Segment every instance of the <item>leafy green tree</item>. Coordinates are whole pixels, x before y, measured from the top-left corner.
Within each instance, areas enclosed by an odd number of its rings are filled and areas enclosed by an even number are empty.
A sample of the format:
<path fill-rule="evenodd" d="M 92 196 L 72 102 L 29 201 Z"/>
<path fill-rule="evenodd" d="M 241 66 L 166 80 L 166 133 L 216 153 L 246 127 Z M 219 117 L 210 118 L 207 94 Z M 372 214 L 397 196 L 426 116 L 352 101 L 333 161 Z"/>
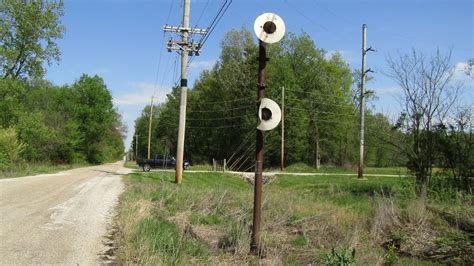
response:
<path fill-rule="evenodd" d="M 406 164 L 406 158 L 402 152 L 393 145 L 391 143 L 402 136 L 401 132 L 395 129 L 386 116 L 380 113 L 373 114 L 370 110 L 366 114 L 366 125 L 365 148 L 366 154 L 365 160 L 367 161 L 367 165 L 377 167 L 390 167 L 404 165 Z"/>
<path fill-rule="evenodd" d="M 29 161 L 48 161 L 50 155 L 57 147 L 57 138 L 56 133 L 45 125 L 45 119 L 43 114 L 39 112 L 28 112 L 21 115 L 17 125 L 15 127 L 18 133 L 18 136 L 21 141 L 26 144 L 23 154 L 25 159 Z"/>
<path fill-rule="evenodd" d="M 472 176 L 474 176 L 474 120 L 472 107 L 468 107 L 464 108 L 460 108 L 456 113 L 453 119 L 448 120 L 446 123 L 442 123 L 437 126 L 435 132 L 436 151 L 440 154 L 439 161 L 440 159 L 439 165 L 441 166 L 452 175 L 453 179 L 452 185 L 457 188 L 472 193 L 472 189 L 473 183 Z"/>
<path fill-rule="evenodd" d="M 10 0 L 2 0 L 0 3 L 0 75 L 14 79 L 21 78 L 40 78 L 44 75 L 45 71 L 43 64 L 45 61 L 49 64 L 60 59 L 60 51 L 58 46 L 55 41 L 63 36 L 65 30 L 59 21 L 64 12 L 64 6 L 62 1 L 48 1 L 34 0 L 30 1 Z"/>
<path fill-rule="evenodd" d="M 353 105 L 350 99 L 350 88 L 352 81 L 351 70 L 338 54 L 327 59 L 325 51 L 317 48 L 307 34 L 298 35 L 290 34 L 280 43 L 269 46 L 268 53 L 270 60 L 267 66 L 267 82 L 266 97 L 281 101 L 281 87 L 286 86 L 286 123 L 287 163 L 304 162 L 314 164 L 317 158 L 316 151 L 319 142 L 323 161 L 327 163 L 342 164 L 351 160 L 354 147 L 352 129 L 354 124 Z M 256 85 L 258 61 L 258 50 L 250 31 L 233 29 L 226 34 L 221 44 L 221 55 L 214 67 L 210 70 L 203 71 L 192 89 L 188 91 L 188 100 L 186 130 L 185 157 L 196 163 L 209 162 L 213 158 L 221 160 L 225 158 L 241 158 L 236 165 L 240 170 L 251 169 L 254 159 L 253 142 L 256 124 Z M 161 108 L 153 141 L 175 150 L 179 108 L 179 91 L 175 87 Z M 276 129 L 265 133 L 266 165 L 274 165 L 279 163 L 280 139 L 280 130 Z M 142 115 L 135 123 L 135 129 L 139 136 L 139 152 L 146 155 L 146 139 L 148 126 L 144 119 L 148 117 L 148 112 L 145 108 Z"/>
<path fill-rule="evenodd" d="M 0 78 L 0 127 L 7 128 L 14 126 L 18 121 L 19 116 L 24 109 L 27 96 L 27 87 L 25 83 L 19 81 L 15 81 L 10 79 Z"/>
<path fill-rule="evenodd" d="M 106 156 L 104 152 L 106 136 L 105 134 L 114 121 L 115 113 L 112 102 L 112 97 L 105 84 L 102 78 L 95 76 L 91 77 L 84 74 L 72 85 L 73 107 L 74 118 L 78 121 L 78 129 L 81 135 L 81 142 L 78 148 L 85 156 L 86 160 L 92 163 L 100 163 L 106 161 Z"/>

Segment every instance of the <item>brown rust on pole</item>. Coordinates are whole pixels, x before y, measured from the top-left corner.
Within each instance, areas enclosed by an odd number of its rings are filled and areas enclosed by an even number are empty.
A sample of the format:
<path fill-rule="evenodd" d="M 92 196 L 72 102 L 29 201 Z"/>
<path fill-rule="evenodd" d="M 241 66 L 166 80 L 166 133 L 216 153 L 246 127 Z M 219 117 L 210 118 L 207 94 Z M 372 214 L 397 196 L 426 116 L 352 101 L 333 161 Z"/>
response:
<path fill-rule="evenodd" d="M 251 253 L 261 256 L 264 256 L 264 251 L 260 242 L 260 232 L 262 200 L 263 174 L 264 151 L 263 146 L 263 132 L 257 129 L 256 132 L 256 163 L 254 187 L 254 198 L 253 221 L 250 249 Z M 266 43 L 259 41 L 259 59 L 258 82 L 258 101 L 265 97 L 266 79 L 266 64 L 267 60 L 266 55 Z"/>

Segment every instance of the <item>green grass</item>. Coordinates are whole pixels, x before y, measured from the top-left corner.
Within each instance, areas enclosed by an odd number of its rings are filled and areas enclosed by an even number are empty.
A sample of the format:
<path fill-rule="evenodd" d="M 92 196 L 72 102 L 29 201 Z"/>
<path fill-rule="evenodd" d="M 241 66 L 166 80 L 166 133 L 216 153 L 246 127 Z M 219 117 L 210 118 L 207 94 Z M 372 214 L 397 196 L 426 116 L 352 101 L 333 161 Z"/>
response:
<path fill-rule="evenodd" d="M 182 184 L 178 185 L 174 184 L 174 173 L 166 172 L 159 173 L 136 173 L 128 175 L 125 179 L 128 185 L 127 191 L 122 195 L 119 219 L 120 223 L 126 225 L 121 227 L 123 236 L 121 247 L 118 252 L 118 261 L 124 263 L 137 262 L 147 264 L 180 264 L 190 261 L 197 263 L 208 263 L 211 250 L 206 242 L 185 234 L 186 224 L 195 225 L 218 226 L 229 220 L 229 209 L 240 205 L 242 195 L 246 197 L 251 194 L 251 187 L 244 181 L 234 176 L 215 173 L 190 173 L 184 172 Z M 144 223 L 148 227 L 141 229 Z M 162 233 L 168 237 L 161 237 Z"/>
<path fill-rule="evenodd" d="M 80 167 L 88 166 L 89 164 L 84 163 L 76 164 L 64 164 L 60 165 L 42 164 L 27 164 L 20 166 L 15 169 L 4 170 L 0 170 L 0 178 L 9 178 L 27 176 L 42 174 L 46 174 L 55 173 L 62 171 Z"/>
<path fill-rule="evenodd" d="M 128 160 L 124 163 L 124 167 L 134 169 L 141 169 L 136 163 L 135 161 L 128 161 Z"/>
<path fill-rule="evenodd" d="M 328 166 L 324 165 L 318 170 L 313 167 L 303 163 L 296 163 L 286 167 L 284 172 L 289 172 L 289 173 L 293 172 L 306 173 L 322 173 L 345 174 L 357 174 L 357 168 L 351 169 L 344 168 L 335 166 Z M 364 167 L 364 173 L 374 175 L 378 174 L 383 175 L 409 175 L 408 170 L 404 167 Z"/>
<path fill-rule="evenodd" d="M 211 171 L 212 169 L 212 165 L 204 164 L 202 165 L 191 165 L 189 169 L 192 170 L 196 170 Z"/>
<path fill-rule="evenodd" d="M 404 241 L 416 240 L 418 230 L 428 234 L 444 245 L 454 245 L 460 239 L 465 239 L 465 235 L 440 220 L 436 225 L 428 215 L 424 230 L 440 230 L 426 232 L 417 227 L 420 215 L 419 202 L 415 200 L 412 179 L 407 177 L 371 177 L 362 181 L 350 176 L 293 176 L 281 174 L 271 183 L 263 186 L 262 239 L 272 264 L 321 264 L 325 254 L 330 253 L 333 247 L 356 248 L 356 264 L 372 264 L 376 261 L 381 261 L 414 265 L 431 265 L 433 261 L 424 261 L 418 258 L 401 256 L 396 251 L 387 251 L 374 235 L 387 234 L 384 239 L 398 235 L 406 236 Z M 160 264 L 254 264 L 260 262 L 248 253 L 252 220 L 253 200 L 253 186 L 236 175 L 217 173 L 194 173 L 184 172 L 183 181 L 179 186 L 174 183 L 174 172 L 160 173 L 132 173 L 125 178 L 127 188 L 121 199 L 119 220 L 121 237 L 117 263 Z M 382 231 L 374 231 L 373 224 L 382 224 L 391 218 L 392 213 L 398 217 L 402 227 L 387 224 Z M 387 206 L 391 211 L 386 213 Z"/>
<path fill-rule="evenodd" d="M 176 225 L 170 222 L 160 219 L 150 217 L 139 221 L 135 234 L 142 239 L 139 240 L 150 245 L 150 252 L 162 255 L 162 262 L 172 264 L 183 263 L 182 258 L 186 256 L 207 258 L 208 254 L 208 247 L 206 247 L 205 243 L 200 242 L 193 239 L 182 238 L 182 237 Z"/>
<path fill-rule="evenodd" d="M 298 235 L 298 236 L 294 238 L 292 242 L 293 244 L 294 245 L 299 247 L 307 245 L 308 241 L 306 239 L 303 235 Z"/>

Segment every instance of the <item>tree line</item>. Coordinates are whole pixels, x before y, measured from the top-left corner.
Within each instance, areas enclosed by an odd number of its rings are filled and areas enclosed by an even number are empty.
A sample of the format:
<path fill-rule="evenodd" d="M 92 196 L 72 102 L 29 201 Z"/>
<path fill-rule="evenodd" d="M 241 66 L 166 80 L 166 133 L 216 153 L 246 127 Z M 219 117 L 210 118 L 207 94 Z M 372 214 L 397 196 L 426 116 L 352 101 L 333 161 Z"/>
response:
<path fill-rule="evenodd" d="M 324 49 L 319 49 L 306 33 L 300 35 L 290 34 L 280 43 L 269 46 L 268 53 L 266 97 L 281 103 L 282 97 L 282 88 L 285 87 L 285 164 L 301 162 L 312 165 L 319 163 L 351 167 L 357 161 L 358 147 L 358 118 L 357 103 L 353 96 L 354 73 L 338 53 L 330 55 Z M 245 29 L 238 30 L 233 29 L 226 34 L 221 45 L 222 49 L 220 57 L 212 69 L 203 71 L 188 94 L 185 152 L 185 157 L 195 163 L 209 163 L 212 158 L 221 160 L 225 158 L 234 162 L 241 157 L 234 165 L 235 169 L 244 170 L 252 166 L 254 153 L 254 135 L 257 119 L 256 114 L 257 102 L 256 89 L 258 57 L 258 48 L 253 39 L 251 32 Z M 152 153 L 174 152 L 175 148 L 179 113 L 179 89 L 175 86 L 164 103 L 155 107 L 152 126 Z M 369 111 L 367 121 L 368 126 L 367 143 L 367 164 L 373 166 L 395 166 L 402 162 L 403 156 L 391 146 L 375 137 L 374 133 L 382 126 L 390 127 L 388 119 L 381 114 L 374 114 Z M 279 166 L 281 132 L 278 128 L 265 134 L 266 166 Z M 146 106 L 141 115 L 135 122 L 135 130 L 138 140 L 138 157 L 145 157 L 147 153 L 147 146 L 150 106 Z M 134 138 L 132 148 L 137 143 Z"/>
<path fill-rule="evenodd" d="M 80 163 L 87 162 L 96 164 L 120 158 L 124 151 L 123 139 L 125 131 L 119 114 L 113 106 L 111 95 L 101 77 L 84 75 L 71 85 L 55 86 L 46 81 L 30 82 L 5 77 L 0 79 L 0 115 L 0 168 L 4 169 L 15 167 L 24 161 L 31 162 L 48 162 L 58 164 Z"/>
<path fill-rule="evenodd" d="M 405 166 L 416 176 L 420 196 L 434 174 L 433 169 L 440 168 L 452 176 L 451 185 L 469 191 L 472 185 L 474 154 L 472 132 L 472 108 L 455 106 L 456 96 L 460 95 L 458 90 L 452 86 L 453 69 L 449 64 L 450 56 L 439 52 L 431 57 L 420 56 L 415 51 L 410 55 L 402 55 L 388 60 L 389 74 L 402 87 L 405 97 L 400 103 L 402 111 L 397 121 L 390 121 L 386 115 L 366 109 L 365 165 L 378 167 Z M 338 53 L 330 54 L 316 45 L 307 34 L 290 34 L 283 41 L 268 48 L 267 83 L 266 97 L 281 103 L 281 89 L 285 86 L 285 164 L 304 163 L 314 166 L 321 164 L 355 168 L 358 160 L 359 135 L 358 88 L 358 72 L 351 69 Z M 221 55 L 212 69 L 203 71 L 188 94 L 185 149 L 185 157 L 195 164 L 210 163 L 213 158 L 220 160 L 225 158 L 235 170 L 251 170 L 254 162 L 254 149 L 257 101 L 256 90 L 258 48 L 253 39 L 250 31 L 231 29 L 225 36 L 221 44 Z M 179 86 L 174 86 L 166 101 L 154 107 L 151 140 L 151 154 L 172 153 L 176 150 L 179 109 Z M 150 105 L 143 109 L 141 116 L 135 120 L 135 134 L 131 147 L 140 157 L 147 157 Z M 281 132 L 278 128 L 265 134 L 265 166 L 270 167 L 279 165 Z M 414 91 L 420 91 L 417 97 L 413 98 Z M 409 66 L 411 60 L 411 69 L 399 70 Z M 414 84 L 404 83 L 409 78 Z"/>
<path fill-rule="evenodd" d="M 113 106 L 112 97 L 102 78 L 98 76 L 83 75 L 71 85 L 57 86 L 43 79 L 45 72 L 45 63 L 50 64 L 60 59 L 60 51 L 55 40 L 62 38 L 65 28 L 59 21 L 64 12 L 63 2 L 26 1 L 5 0 L 0 3 L 0 137 L 0 171 L 18 168 L 25 162 L 32 163 L 38 162 L 59 164 L 80 163 L 100 163 L 121 158 L 124 149 L 123 140 L 125 128 L 122 124 L 120 115 Z"/>

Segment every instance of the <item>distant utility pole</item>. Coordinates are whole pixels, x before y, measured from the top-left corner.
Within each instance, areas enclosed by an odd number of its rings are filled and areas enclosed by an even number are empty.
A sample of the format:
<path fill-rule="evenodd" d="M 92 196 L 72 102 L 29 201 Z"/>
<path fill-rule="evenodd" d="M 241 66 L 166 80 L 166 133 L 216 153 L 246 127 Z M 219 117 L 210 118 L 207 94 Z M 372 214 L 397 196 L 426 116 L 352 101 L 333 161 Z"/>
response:
<path fill-rule="evenodd" d="M 171 38 L 168 42 L 168 51 L 171 52 L 172 50 L 180 52 L 181 56 L 181 79 L 180 84 L 181 88 L 178 138 L 176 158 L 176 164 L 175 181 L 178 185 L 181 183 L 183 168 L 184 141 L 185 137 L 186 106 L 187 102 L 187 90 L 188 82 L 187 78 L 188 74 L 188 55 L 192 55 L 194 54 L 199 55 L 202 44 L 200 43 L 189 42 L 189 34 L 206 34 L 208 29 L 198 29 L 189 27 L 190 9 L 190 0 L 184 0 L 182 26 L 178 27 L 165 25 L 162 29 L 166 32 L 173 32 L 181 34 L 181 41 L 173 41 Z"/>
<path fill-rule="evenodd" d="M 280 165 L 281 171 L 284 171 L 284 114 L 285 92 L 285 87 L 282 87 L 282 98 L 281 117 L 281 156 L 280 161 L 281 161 Z"/>
<path fill-rule="evenodd" d="M 151 135 L 153 111 L 153 99 L 154 97 L 152 95 L 151 100 L 150 113 L 149 122 L 148 139 L 148 152 L 147 157 L 149 161 L 151 158 Z"/>
<path fill-rule="evenodd" d="M 370 68 L 366 70 L 366 60 L 365 58 L 368 51 L 376 51 L 372 47 L 366 48 L 366 39 L 367 25 L 363 23 L 362 28 L 362 64 L 361 77 L 360 100 L 360 150 L 359 159 L 358 174 L 358 178 L 363 179 L 364 151 L 364 138 L 365 116 L 365 98 L 366 94 L 365 89 L 366 76 L 368 72 L 373 72 Z"/>

